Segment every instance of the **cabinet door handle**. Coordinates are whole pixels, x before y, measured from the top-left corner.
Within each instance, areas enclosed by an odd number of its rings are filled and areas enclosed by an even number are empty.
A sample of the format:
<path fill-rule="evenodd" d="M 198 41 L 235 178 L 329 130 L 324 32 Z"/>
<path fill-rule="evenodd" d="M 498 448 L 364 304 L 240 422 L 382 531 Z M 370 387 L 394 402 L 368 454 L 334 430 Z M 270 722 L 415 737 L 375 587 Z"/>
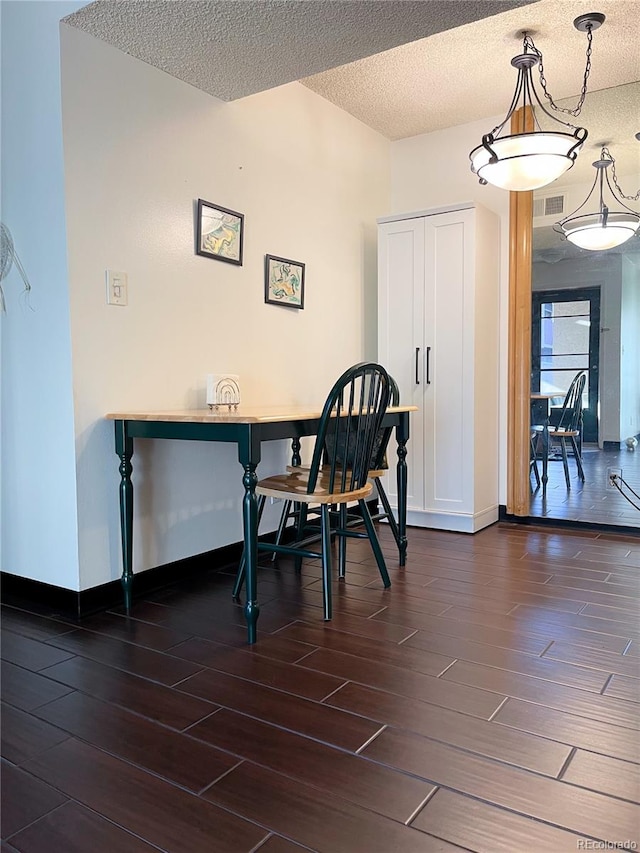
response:
<path fill-rule="evenodd" d="M 430 346 L 426 348 L 426 384 L 431 384 L 430 375 L 430 354 L 431 348 Z"/>
<path fill-rule="evenodd" d="M 420 347 L 416 347 L 415 356 L 415 381 L 416 385 L 420 385 L 419 374 L 419 359 Z"/>

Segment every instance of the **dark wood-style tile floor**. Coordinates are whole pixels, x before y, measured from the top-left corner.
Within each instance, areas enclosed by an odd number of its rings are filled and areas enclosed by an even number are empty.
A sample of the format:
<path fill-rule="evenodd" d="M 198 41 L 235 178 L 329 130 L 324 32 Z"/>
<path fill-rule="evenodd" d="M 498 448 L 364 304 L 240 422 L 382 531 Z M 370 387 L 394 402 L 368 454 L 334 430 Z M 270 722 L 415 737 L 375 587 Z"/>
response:
<path fill-rule="evenodd" d="M 387 528 L 380 531 L 394 583 L 384 591 L 367 542 L 350 542 L 348 581 L 334 584 L 334 621 L 323 624 L 318 567 L 310 564 L 297 576 L 289 563 L 261 570 L 258 645 L 248 648 L 241 608 L 231 602 L 232 573 L 214 573 L 137 602 L 129 620 L 118 609 L 74 624 L 8 607 L 3 609 L 2 850 L 29 853 L 251 853 L 293 853 L 304 850 L 343 853 L 423 853 L 469 850 L 484 853 L 580 850 L 590 841 L 629 845 L 640 842 L 640 628 L 639 611 L 640 539 L 623 536 L 498 524 L 472 536 L 412 529 L 407 569 L 399 570 Z"/>
<path fill-rule="evenodd" d="M 600 450 L 597 445 L 585 444 L 583 451 L 584 484 L 578 477 L 575 462 L 570 455 L 569 462 L 571 489 L 567 491 L 562 461 L 558 459 L 549 463 L 547 493 L 543 496 L 542 488 L 538 487 L 531 493 L 530 512 L 531 517 L 588 522 L 603 525 L 637 527 L 640 535 L 640 447 L 634 451 L 622 450 Z M 608 487 L 608 468 L 620 468 L 627 486 L 623 486 L 623 494 L 613 488 Z M 532 473 L 531 479 L 532 487 L 536 485 Z M 541 475 L 541 462 L 538 466 Z"/>

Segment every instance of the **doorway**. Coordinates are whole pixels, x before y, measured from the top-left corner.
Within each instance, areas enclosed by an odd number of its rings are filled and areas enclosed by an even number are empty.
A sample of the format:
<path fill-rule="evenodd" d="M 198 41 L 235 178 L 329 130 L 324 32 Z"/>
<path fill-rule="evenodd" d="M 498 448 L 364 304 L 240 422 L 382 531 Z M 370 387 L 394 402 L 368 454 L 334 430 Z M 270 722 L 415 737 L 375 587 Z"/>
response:
<path fill-rule="evenodd" d="M 531 392 L 558 395 L 551 403 L 551 424 L 559 414 L 564 397 L 572 380 L 578 371 L 584 370 L 587 376 L 583 400 L 583 441 L 597 443 L 598 439 L 600 296 L 600 287 L 533 291 L 532 296 L 531 371 Z"/>

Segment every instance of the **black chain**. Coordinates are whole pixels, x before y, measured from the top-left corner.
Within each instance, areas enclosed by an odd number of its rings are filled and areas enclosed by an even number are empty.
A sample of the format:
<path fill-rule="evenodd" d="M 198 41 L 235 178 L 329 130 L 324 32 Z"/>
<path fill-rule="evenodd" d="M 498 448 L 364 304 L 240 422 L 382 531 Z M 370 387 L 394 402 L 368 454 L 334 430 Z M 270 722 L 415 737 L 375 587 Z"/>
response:
<path fill-rule="evenodd" d="M 640 190 L 634 195 L 625 195 L 622 191 L 618 183 L 615 167 L 615 161 L 608 148 L 603 146 L 601 153 L 601 158 L 604 159 L 605 155 L 611 160 L 611 169 L 613 182 L 620 196 L 625 199 L 634 201 L 640 199 Z"/>
<path fill-rule="evenodd" d="M 586 53 L 586 63 L 582 88 L 579 100 L 577 104 L 573 109 L 558 107 L 550 94 L 547 90 L 547 85 L 544 73 L 542 54 L 535 46 L 529 37 L 525 37 L 525 47 L 528 38 L 529 45 L 538 57 L 538 66 L 541 86 L 545 96 L 554 110 L 576 117 L 580 114 L 587 92 L 587 83 L 591 68 L 592 42 L 593 37 L 591 25 L 587 25 L 587 31 L 588 43 Z"/>

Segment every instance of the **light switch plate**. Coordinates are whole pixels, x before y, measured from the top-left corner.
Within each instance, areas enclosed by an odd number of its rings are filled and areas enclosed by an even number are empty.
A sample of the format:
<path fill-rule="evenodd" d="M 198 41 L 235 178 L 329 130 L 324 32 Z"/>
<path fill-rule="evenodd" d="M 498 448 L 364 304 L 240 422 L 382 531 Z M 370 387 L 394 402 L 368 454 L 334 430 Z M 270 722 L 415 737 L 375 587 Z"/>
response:
<path fill-rule="evenodd" d="M 126 272 L 121 272 L 110 270 L 106 270 L 107 304 L 126 306 L 128 303 L 128 277 Z"/>

